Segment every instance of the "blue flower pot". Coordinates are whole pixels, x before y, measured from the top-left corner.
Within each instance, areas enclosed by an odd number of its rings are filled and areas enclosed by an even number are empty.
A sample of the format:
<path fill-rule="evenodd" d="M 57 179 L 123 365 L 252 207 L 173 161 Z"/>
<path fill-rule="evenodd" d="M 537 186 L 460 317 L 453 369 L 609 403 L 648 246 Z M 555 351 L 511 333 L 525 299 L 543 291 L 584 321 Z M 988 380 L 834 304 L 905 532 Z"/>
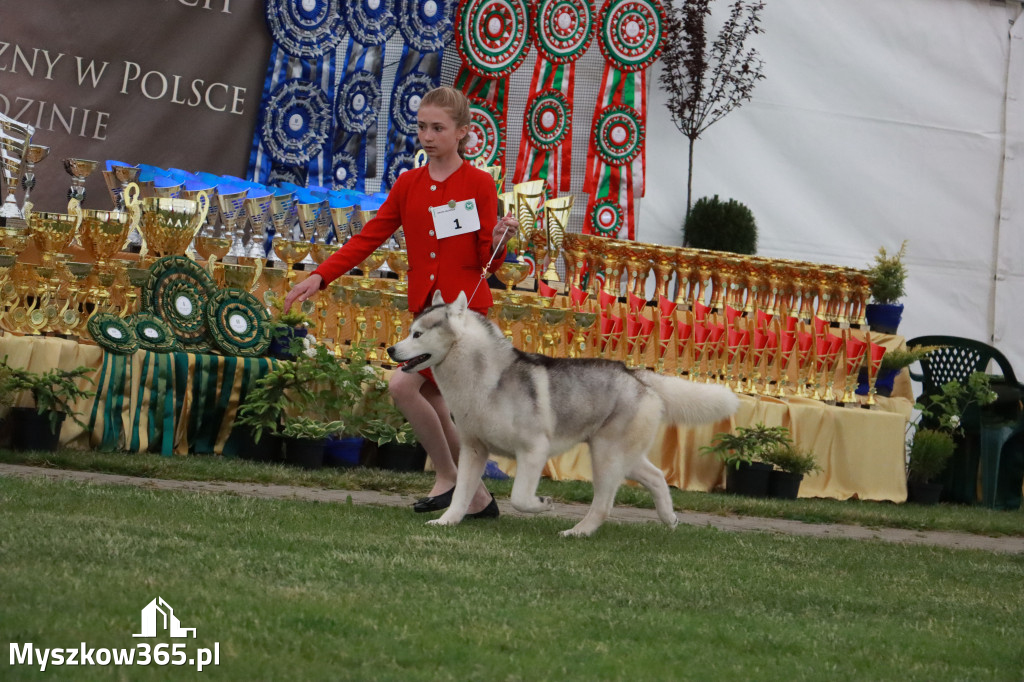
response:
<path fill-rule="evenodd" d="M 324 448 L 324 461 L 327 466 L 344 467 L 355 467 L 361 465 L 361 452 L 365 439 L 361 437 L 348 437 L 344 438 L 334 438 L 328 439 Z"/>
<path fill-rule="evenodd" d="M 904 304 L 867 304 L 865 312 L 866 319 L 872 331 L 887 334 L 896 334 L 901 320 L 904 308 Z"/>

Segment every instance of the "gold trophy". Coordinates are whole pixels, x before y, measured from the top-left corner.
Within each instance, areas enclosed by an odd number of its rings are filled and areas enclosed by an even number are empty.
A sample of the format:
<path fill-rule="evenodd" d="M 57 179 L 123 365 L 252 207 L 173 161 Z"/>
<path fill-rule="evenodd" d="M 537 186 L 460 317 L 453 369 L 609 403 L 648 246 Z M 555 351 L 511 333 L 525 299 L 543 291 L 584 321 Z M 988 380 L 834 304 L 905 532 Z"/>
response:
<path fill-rule="evenodd" d="M 559 281 L 555 265 L 564 244 L 564 238 L 567 232 L 569 215 L 573 206 L 574 198 L 572 194 L 548 200 L 544 203 L 545 215 L 545 222 L 547 230 L 547 245 L 549 260 L 548 266 L 543 277 L 550 281 Z"/>
<path fill-rule="evenodd" d="M 407 252 L 403 249 L 393 249 L 387 251 L 387 257 L 386 261 L 390 269 L 398 275 L 399 279 L 394 285 L 395 291 L 403 293 L 407 291 L 407 273 L 409 269 L 408 256 Z"/>
<path fill-rule="evenodd" d="M 566 265 L 566 278 L 569 289 L 575 288 L 582 289 L 581 279 L 582 281 L 583 268 L 586 263 L 587 250 L 584 241 L 579 234 L 566 232 L 563 239 L 563 252 Z"/>
<path fill-rule="evenodd" d="M 343 245 L 351 238 L 352 234 L 350 225 L 353 213 L 357 210 L 355 206 L 344 206 L 342 207 L 330 207 L 330 214 L 335 236 L 335 243 L 339 245 Z"/>
<path fill-rule="evenodd" d="M 292 226 L 294 225 L 295 203 L 294 193 L 286 193 L 272 195 L 269 218 L 275 233 L 269 253 L 269 258 L 273 263 L 281 260 L 276 251 L 279 240 L 292 240 Z"/>
<path fill-rule="evenodd" d="M 19 208 L 15 195 L 15 190 L 19 183 L 32 137 L 35 131 L 34 127 L 13 120 L 0 112 L 0 162 L 2 162 L 2 173 L 7 189 L 7 196 L 0 208 L 0 226 L 23 229 L 25 224 L 21 221 L 25 218 Z"/>
<path fill-rule="evenodd" d="M 569 320 L 572 336 L 572 340 L 569 351 L 569 358 L 580 358 L 589 356 L 589 349 L 587 343 L 587 337 L 597 320 L 597 313 L 593 312 L 575 311 L 570 314 Z"/>
<path fill-rule="evenodd" d="M 646 281 L 652 267 L 651 259 L 653 250 L 645 244 L 630 243 L 623 248 L 626 257 L 625 264 L 627 275 L 627 283 L 626 290 L 627 296 L 631 294 L 646 299 Z"/>
<path fill-rule="evenodd" d="M 83 248 L 89 253 L 95 263 L 97 268 L 104 269 L 108 267 L 108 261 L 117 253 L 121 251 L 126 241 L 128 232 L 133 222 L 133 218 L 128 212 L 120 211 L 92 210 L 83 210 L 81 227 Z"/>
<path fill-rule="evenodd" d="M 359 281 L 359 287 L 363 289 L 369 289 L 373 288 L 373 282 L 371 278 L 371 274 L 387 261 L 388 250 L 379 247 L 369 254 L 362 262 L 359 267 L 362 272 L 362 276 Z"/>
<path fill-rule="evenodd" d="M 42 212 L 33 212 L 30 216 L 29 223 L 30 233 L 40 254 L 43 266 L 50 268 L 55 267 L 57 254 L 62 253 L 75 236 L 76 232 L 82 221 L 83 216 L 76 202 L 72 200 L 68 205 L 72 212 L 65 214 Z"/>
<path fill-rule="evenodd" d="M 194 245 L 199 257 L 206 261 L 206 270 L 217 282 L 219 286 L 223 286 L 222 270 L 216 266 L 222 265 L 223 258 L 227 255 L 231 248 L 232 238 L 228 237 L 213 237 L 200 234 L 195 237 Z"/>
<path fill-rule="evenodd" d="M 209 205 L 207 192 L 200 191 L 197 201 L 152 197 L 144 199 L 140 202 L 141 210 L 141 230 L 147 244 L 157 257 L 172 255 L 184 255 L 186 250 L 205 220 Z"/>
<path fill-rule="evenodd" d="M 250 292 L 254 291 L 259 282 L 263 269 L 261 260 L 257 260 L 255 266 L 251 265 L 235 263 L 222 263 L 222 269 L 224 282 L 227 287 L 240 289 Z"/>

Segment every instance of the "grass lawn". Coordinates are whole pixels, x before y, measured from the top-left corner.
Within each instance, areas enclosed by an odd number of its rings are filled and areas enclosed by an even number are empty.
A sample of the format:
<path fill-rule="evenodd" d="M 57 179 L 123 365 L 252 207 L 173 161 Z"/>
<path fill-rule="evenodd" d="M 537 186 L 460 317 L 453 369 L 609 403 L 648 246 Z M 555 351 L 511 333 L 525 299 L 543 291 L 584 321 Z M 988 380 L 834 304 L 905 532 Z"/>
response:
<path fill-rule="evenodd" d="M 140 609 L 159 595 L 173 606 L 184 627 L 197 627 L 197 638 L 184 640 L 188 651 L 219 644 L 220 664 L 202 671 L 202 679 L 261 680 L 1018 680 L 1024 677 L 1024 557 L 971 551 L 751 533 L 726 533 L 707 528 L 607 524 L 588 541 L 558 538 L 564 520 L 543 518 L 469 522 L 451 529 L 429 527 L 408 510 L 167 492 L 128 487 L 0 478 L 0 600 L 0 640 L 42 647 L 128 647 L 162 641 L 131 638 L 140 630 Z M 195 670 L 173 667 L 51 667 L 43 674 L 5 660 L 2 679 L 196 679 Z"/>
<path fill-rule="evenodd" d="M 399 473 L 366 468 L 307 471 L 281 465 L 271 465 L 213 456 L 167 457 L 144 453 L 107 453 L 66 449 L 56 453 L 26 453 L 0 449 L 0 462 L 34 465 L 156 478 L 187 480 L 216 480 L 308 486 L 355 490 L 370 489 L 403 494 L 425 495 L 432 483 L 432 474 Z M 925 506 L 854 500 L 800 499 L 794 501 L 755 499 L 732 495 L 685 492 L 672 489 L 676 509 L 721 514 L 735 514 L 793 519 L 814 523 L 843 523 L 874 527 L 960 531 L 993 536 L 1024 536 L 1024 510 L 996 511 L 985 508 L 954 505 Z M 591 502 L 593 488 L 589 482 L 569 481 L 559 482 L 543 479 L 537 492 L 563 502 Z M 646 490 L 638 486 L 622 486 L 615 504 L 653 508 L 653 502 Z M 487 486 L 500 498 L 508 498 L 512 482 L 487 480 Z"/>

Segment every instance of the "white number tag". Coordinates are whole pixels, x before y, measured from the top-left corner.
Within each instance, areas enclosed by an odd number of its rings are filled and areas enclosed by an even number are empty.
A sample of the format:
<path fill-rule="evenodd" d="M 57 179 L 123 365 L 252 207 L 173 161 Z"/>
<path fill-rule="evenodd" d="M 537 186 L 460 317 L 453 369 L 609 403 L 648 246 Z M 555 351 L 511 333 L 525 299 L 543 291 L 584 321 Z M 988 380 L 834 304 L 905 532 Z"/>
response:
<path fill-rule="evenodd" d="M 441 239 L 473 232 L 480 230 L 480 222 L 476 207 L 475 199 L 456 201 L 452 200 L 446 205 L 430 207 L 437 239 Z"/>

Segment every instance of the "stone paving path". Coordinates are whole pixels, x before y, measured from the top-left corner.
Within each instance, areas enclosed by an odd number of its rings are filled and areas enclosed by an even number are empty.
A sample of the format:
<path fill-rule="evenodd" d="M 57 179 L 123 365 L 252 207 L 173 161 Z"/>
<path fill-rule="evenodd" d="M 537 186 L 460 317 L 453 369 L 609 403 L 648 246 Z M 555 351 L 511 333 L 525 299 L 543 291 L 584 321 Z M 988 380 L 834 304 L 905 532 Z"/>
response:
<path fill-rule="evenodd" d="M 1024 537 L 990 537 L 959 532 L 935 531 L 920 531 L 835 524 L 811 524 L 792 520 L 738 516 L 726 516 L 680 510 L 677 514 L 681 523 L 696 526 L 708 526 L 731 532 L 772 532 L 803 536 L 869 540 L 1017 554 L 1024 554 Z M 179 481 L 5 464 L 0 464 L 0 476 L 24 478 L 35 477 L 100 484 L 129 485 L 152 489 L 188 492 L 224 493 L 270 499 L 285 499 L 345 503 L 350 496 L 353 504 L 408 507 L 413 502 L 414 496 L 355 490 L 351 491 L 282 485 L 213 481 Z M 623 523 L 659 523 L 654 510 L 628 507 L 615 507 L 609 521 Z M 553 509 L 543 515 L 575 520 L 583 517 L 589 505 L 556 502 Z M 501 514 L 515 517 L 531 516 L 515 511 L 507 500 L 499 500 Z"/>

